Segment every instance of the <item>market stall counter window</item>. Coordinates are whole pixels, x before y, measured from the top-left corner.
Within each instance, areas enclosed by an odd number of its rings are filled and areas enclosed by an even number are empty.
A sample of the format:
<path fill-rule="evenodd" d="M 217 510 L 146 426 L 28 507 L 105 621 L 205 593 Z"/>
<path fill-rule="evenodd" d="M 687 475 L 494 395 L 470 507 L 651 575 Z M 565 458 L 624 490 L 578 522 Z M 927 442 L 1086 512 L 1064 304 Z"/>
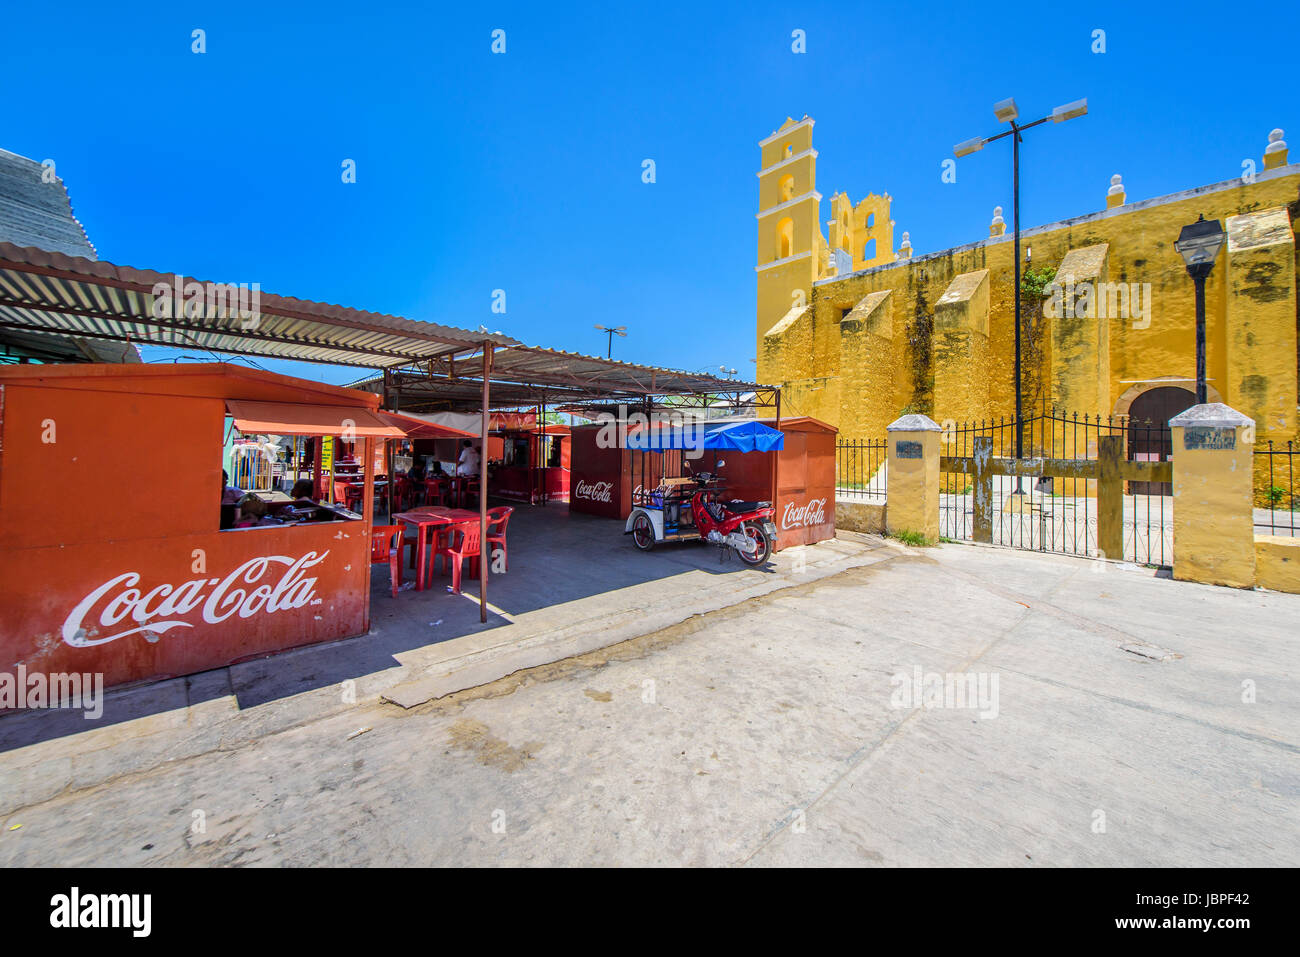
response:
<path fill-rule="evenodd" d="M 361 438 L 396 438 L 405 434 L 361 408 L 320 406 L 232 399 L 225 402 L 237 429 L 246 435 L 285 436 L 303 435 L 340 437 L 346 442 Z M 225 484 L 228 480 L 224 472 L 220 509 L 220 529 L 232 531 L 293 525 L 314 525 L 332 522 L 361 521 L 363 516 L 341 504 L 317 502 L 313 497 L 314 485 L 310 480 L 298 481 L 288 495 L 281 490 L 269 489 L 244 492 Z"/>

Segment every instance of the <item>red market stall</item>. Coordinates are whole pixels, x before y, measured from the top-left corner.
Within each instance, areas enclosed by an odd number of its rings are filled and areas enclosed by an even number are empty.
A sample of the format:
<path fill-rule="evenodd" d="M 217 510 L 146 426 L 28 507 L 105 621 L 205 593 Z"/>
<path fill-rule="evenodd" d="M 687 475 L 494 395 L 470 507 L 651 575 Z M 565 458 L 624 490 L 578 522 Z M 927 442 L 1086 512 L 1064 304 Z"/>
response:
<path fill-rule="evenodd" d="M 490 434 L 488 442 L 489 470 L 489 496 L 532 503 L 549 501 L 566 502 L 570 499 L 571 431 L 568 426 L 553 424 L 539 426 L 530 423 L 523 427 L 499 428 Z"/>
<path fill-rule="evenodd" d="M 779 428 L 786 438 L 781 452 L 734 455 L 729 453 L 706 453 L 706 461 L 709 457 L 724 459 L 727 465 L 721 470 L 731 498 L 771 500 L 777 510 L 773 520 L 778 529 L 777 550 L 834 538 L 836 428 L 809 416 L 779 419 L 758 419 L 760 423 Z"/>
<path fill-rule="evenodd" d="M 778 530 L 777 549 L 834 538 L 836 428 L 811 417 L 756 419 L 759 423 L 780 429 L 786 439 L 780 452 L 703 452 L 689 463 L 694 470 L 715 471 L 718 459 L 726 461 L 721 473 L 730 499 L 771 501 L 776 509 L 774 520 Z M 592 425 L 573 428 L 573 489 L 569 510 L 622 519 L 631 514 L 633 490 L 655 488 L 663 478 L 685 476 L 681 452 L 642 452 L 621 448 L 601 448 L 600 431 L 607 426 Z"/>
<path fill-rule="evenodd" d="M 229 364 L 19 366 L 0 368 L 0 609 L 0 654 L 8 671 L 102 673 L 106 686 L 193 673 L 293 647 L 363 634 L 369 629 L 369 554 L 375 441 L 403 434 L 377 417 L 378 396 Z M 325 508 L 298 522 L 222 530 L 221 450 L 225 415 L 244 432 L 359 439 L 367 488 L 360 517 Z"/>
<path fill-rule="evenodd" d="M 678 474 L 680 454 L 675 452 L 651 455 L 609 445 L 599 439 L 604 425 L 574 426 L 571 431 L 571 466 L 570 511 L 621 519 L 625 519 L 631 511 L 633 493 L 643 488 L 655 488 L 665 474 Z"/>

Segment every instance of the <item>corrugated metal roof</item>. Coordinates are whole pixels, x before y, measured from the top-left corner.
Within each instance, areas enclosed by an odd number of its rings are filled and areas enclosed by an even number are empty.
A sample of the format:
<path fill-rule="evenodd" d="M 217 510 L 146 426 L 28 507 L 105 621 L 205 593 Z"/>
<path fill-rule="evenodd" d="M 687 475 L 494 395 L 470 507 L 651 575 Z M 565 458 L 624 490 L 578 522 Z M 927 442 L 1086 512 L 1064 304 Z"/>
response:
<path fill-rule="evenodd" d="M 525 345 L 503 334 L 475 331 L 260 292 L 253 316 L 242 318 L 235 302 L 198 300 L 198 310 L 159 308 L 168 296 L 180 304 L 190 293 L 194 278 L 139 269 L 0 242 L 0 341 L 6 335 L 65 337 L 90 343 L 121 342 L 391 370 L 404 408 L 477 407 L 481 399 L 481 346 L 493 343 L 492 405 L 503 407 L 692 394 L 753 392 L 761 386 L 707 375 Z M 383 391 L 383 377 L 369 377 L 356 385 L 371 391 Z M 210 291 L 210 282 L 192 288 Z M 249 289 L 244 304 L 253 306 Z"/>
<path fill-rule="evenodd" d="M 36 360 L 43 363 L 74 363 L 85 362 L 108 363 L 138 363 L 142 361 L 137 349 L 129 343 L 53 334 L 45 332 L 29 332 L 11 328 L 0 328 L 0 359 L 21 359 Z"/>
<path fill-rule="evenodd" d="M 492 364 L 491 405 L 496 408 L 623 401 L 640 403 L 647 397 L 682 395 L 748 394 L 752 404 L 754 391 L 772 391 L 762 386 L 703 374 L 525 345 L 518 345 L 495 351 Z M 429 363 L 427 368 L 411 369 L 393 367 L 389 369 L 389 399 L 403 409 L 477 408 L 481 401 L 481 359 L 477 357 L 466 361 Z M 385 381 L 382 375 L 364 377 L 351 386 L 382 394 Z"/>
<path fill-rule="evenodd" d="M 112 340 L 322 363 L 374 367 L 475 351 L 485 341 L 501 346 L 517 345 L 517 341 L 501 334 L 459 328 L 258 291 L 256 317 L 242 319 L 231 303 L 198 301 L 199 310 L 185 314 L 186 283 L 201 282 L 189 277 L 134 268 L 0 242 L 0 328 L 79 336 L 94 340 Z M 176 308 L 168 312 L 163 301 L 156 304 L 155 291 L 176 301 Z M 221 284 L 201 283 L 205 295 Z M 244 299 L 252 305 L 251 288 Z"/>
<path fill-rule="evenodd" d="M 754 384 L 719 378 L 711 375 L 653 366 L 647 366 L 560 350 L 521 345 L 503 350 L 493 357 L 493 377 L 536 384 L 547 384 L 613 393 L 623 392 L 633 395 L 657 395 L 747 391 L 759 388 Z"/>
<path fill-rule="evenodd" d="M 32 246 L 93 260 L 97 258 L 96 252 L 72 210 L 70 198 L 62 180 L 54 173 L 54 169 L 34 160 L 0 149 L 0 241 L 21 246 Z"/>

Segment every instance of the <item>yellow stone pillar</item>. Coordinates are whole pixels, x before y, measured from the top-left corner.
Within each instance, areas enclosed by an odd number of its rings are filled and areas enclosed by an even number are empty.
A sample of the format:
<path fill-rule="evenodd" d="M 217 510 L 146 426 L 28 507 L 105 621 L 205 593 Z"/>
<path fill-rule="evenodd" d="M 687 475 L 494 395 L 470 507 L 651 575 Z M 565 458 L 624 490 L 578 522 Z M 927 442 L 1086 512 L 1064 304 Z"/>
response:
<path fill-rule="evenodd" d="M 939 538 L 940 447 L 940 427 L 926 415 L 912 414 L 901 417 L 888 426 L 886 527 L 891 535 L 903 530 L 918 533 L 935 542 Z"/>
<path fill-rule="evenodd" d="M 989 416 L 989 383 L 991 370 L 989 340 L 989 269 L 981 269 L 956 276 L 935 304 L 933 327 L 933 365 L 934 387 L 933 410 L 938 416 L 964 422 Z"/>
<path fill-rule="evenodd" d="M 994 214 L 990 224 L 989 231 L 990 237 L 997 237 L 1005 234 L 1006 226 L 1003 214 L 1003 209 L 1000 205 L 994 208 Z"/>
<path fill-rule="evenodd" d="M 1065 255 L 1053 281 L 1056 292 L 1044 305 L 1044 315 L 1050 322 L 1050 355 L 1051 395 L 1058 406 L 1070 413 L 1091 414 L 1109 413 L 1112 406 L 1109 320 L 1101 318 L 1099 290 L 1109 281 L 1109 243 L 1100 243 L 1071 250 Z"/>
<path fill-rule="evenodd" d="M 1122 182 L 1121 174 L 1114 174 L 1110 179 L 1110 185 L 1107 192 L 1107 209 L 1113 209 L 1118 208 L 1124 205 L 1126 197 L 1126 192 Z"/>
<path fill-rule="evenodd" d="M 1287 207 L 1275 207 L 1227 217 L 1226 263 L 1220 275 L 1227 280 L 1224 349 L 1225 384 L 1219 384 L 1223 397 L 1244 414 L 1254 419 L 1262 436 L 1291 438 L 1296 428 L 1297 388 L 1297 350 L 1295 240 Z"/>
<path fill-rule="evenodd" d="M 1287 144 L 1284 140 L 1284 131 L 1279 128 L 1271 131 L 1268 137 L 1268 144 L 1265 149 L 1263 163 L 1265 170 L 1275 169 L 1287 165 L 1288 159 L 1288 151 Z"/>
<path fill-rule="evenodd" d="M 1254 421 L 1222 403 L 1210 403 L 1191 407 L 1170 420 L 1173 448 L 1173 534 L 1174 578 L 1237 587 L 1254 587 L 1256 574 L 1252 510 L 1252 461 L 1255 425 Z"/>
<path fill-rule="evenodd" d="M 898 385 L 898 371 L 903 361 L 904 342 L 895 340 L 892 289 L 868 293 L 839 322 L 840 389 L 837 425 L 842 436 L 853 438 L 878 437 L 887 426 L 888 416 L 897 410 L 896 397 L 900 392 Z"/>

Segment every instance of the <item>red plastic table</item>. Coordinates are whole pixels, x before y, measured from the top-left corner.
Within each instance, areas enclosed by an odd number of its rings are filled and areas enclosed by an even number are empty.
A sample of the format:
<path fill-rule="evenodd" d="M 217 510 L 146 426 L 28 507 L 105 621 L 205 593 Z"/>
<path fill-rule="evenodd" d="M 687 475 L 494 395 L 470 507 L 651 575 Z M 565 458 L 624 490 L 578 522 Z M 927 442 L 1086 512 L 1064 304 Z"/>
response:
<path fill-rule="evenodd" d="M 416 578 L 416 591 L 423 591 L 427 587 L 425 570 L 426 564 L 425 550 L 429 540 L 430 531 L 445 526 L 480 520 L 480 513 L 470 510 L 437 506 L 429 506 L 394 514 L 391 519 L 416 526 L 418 532 L 417 553 L 419 560 Z"/>

